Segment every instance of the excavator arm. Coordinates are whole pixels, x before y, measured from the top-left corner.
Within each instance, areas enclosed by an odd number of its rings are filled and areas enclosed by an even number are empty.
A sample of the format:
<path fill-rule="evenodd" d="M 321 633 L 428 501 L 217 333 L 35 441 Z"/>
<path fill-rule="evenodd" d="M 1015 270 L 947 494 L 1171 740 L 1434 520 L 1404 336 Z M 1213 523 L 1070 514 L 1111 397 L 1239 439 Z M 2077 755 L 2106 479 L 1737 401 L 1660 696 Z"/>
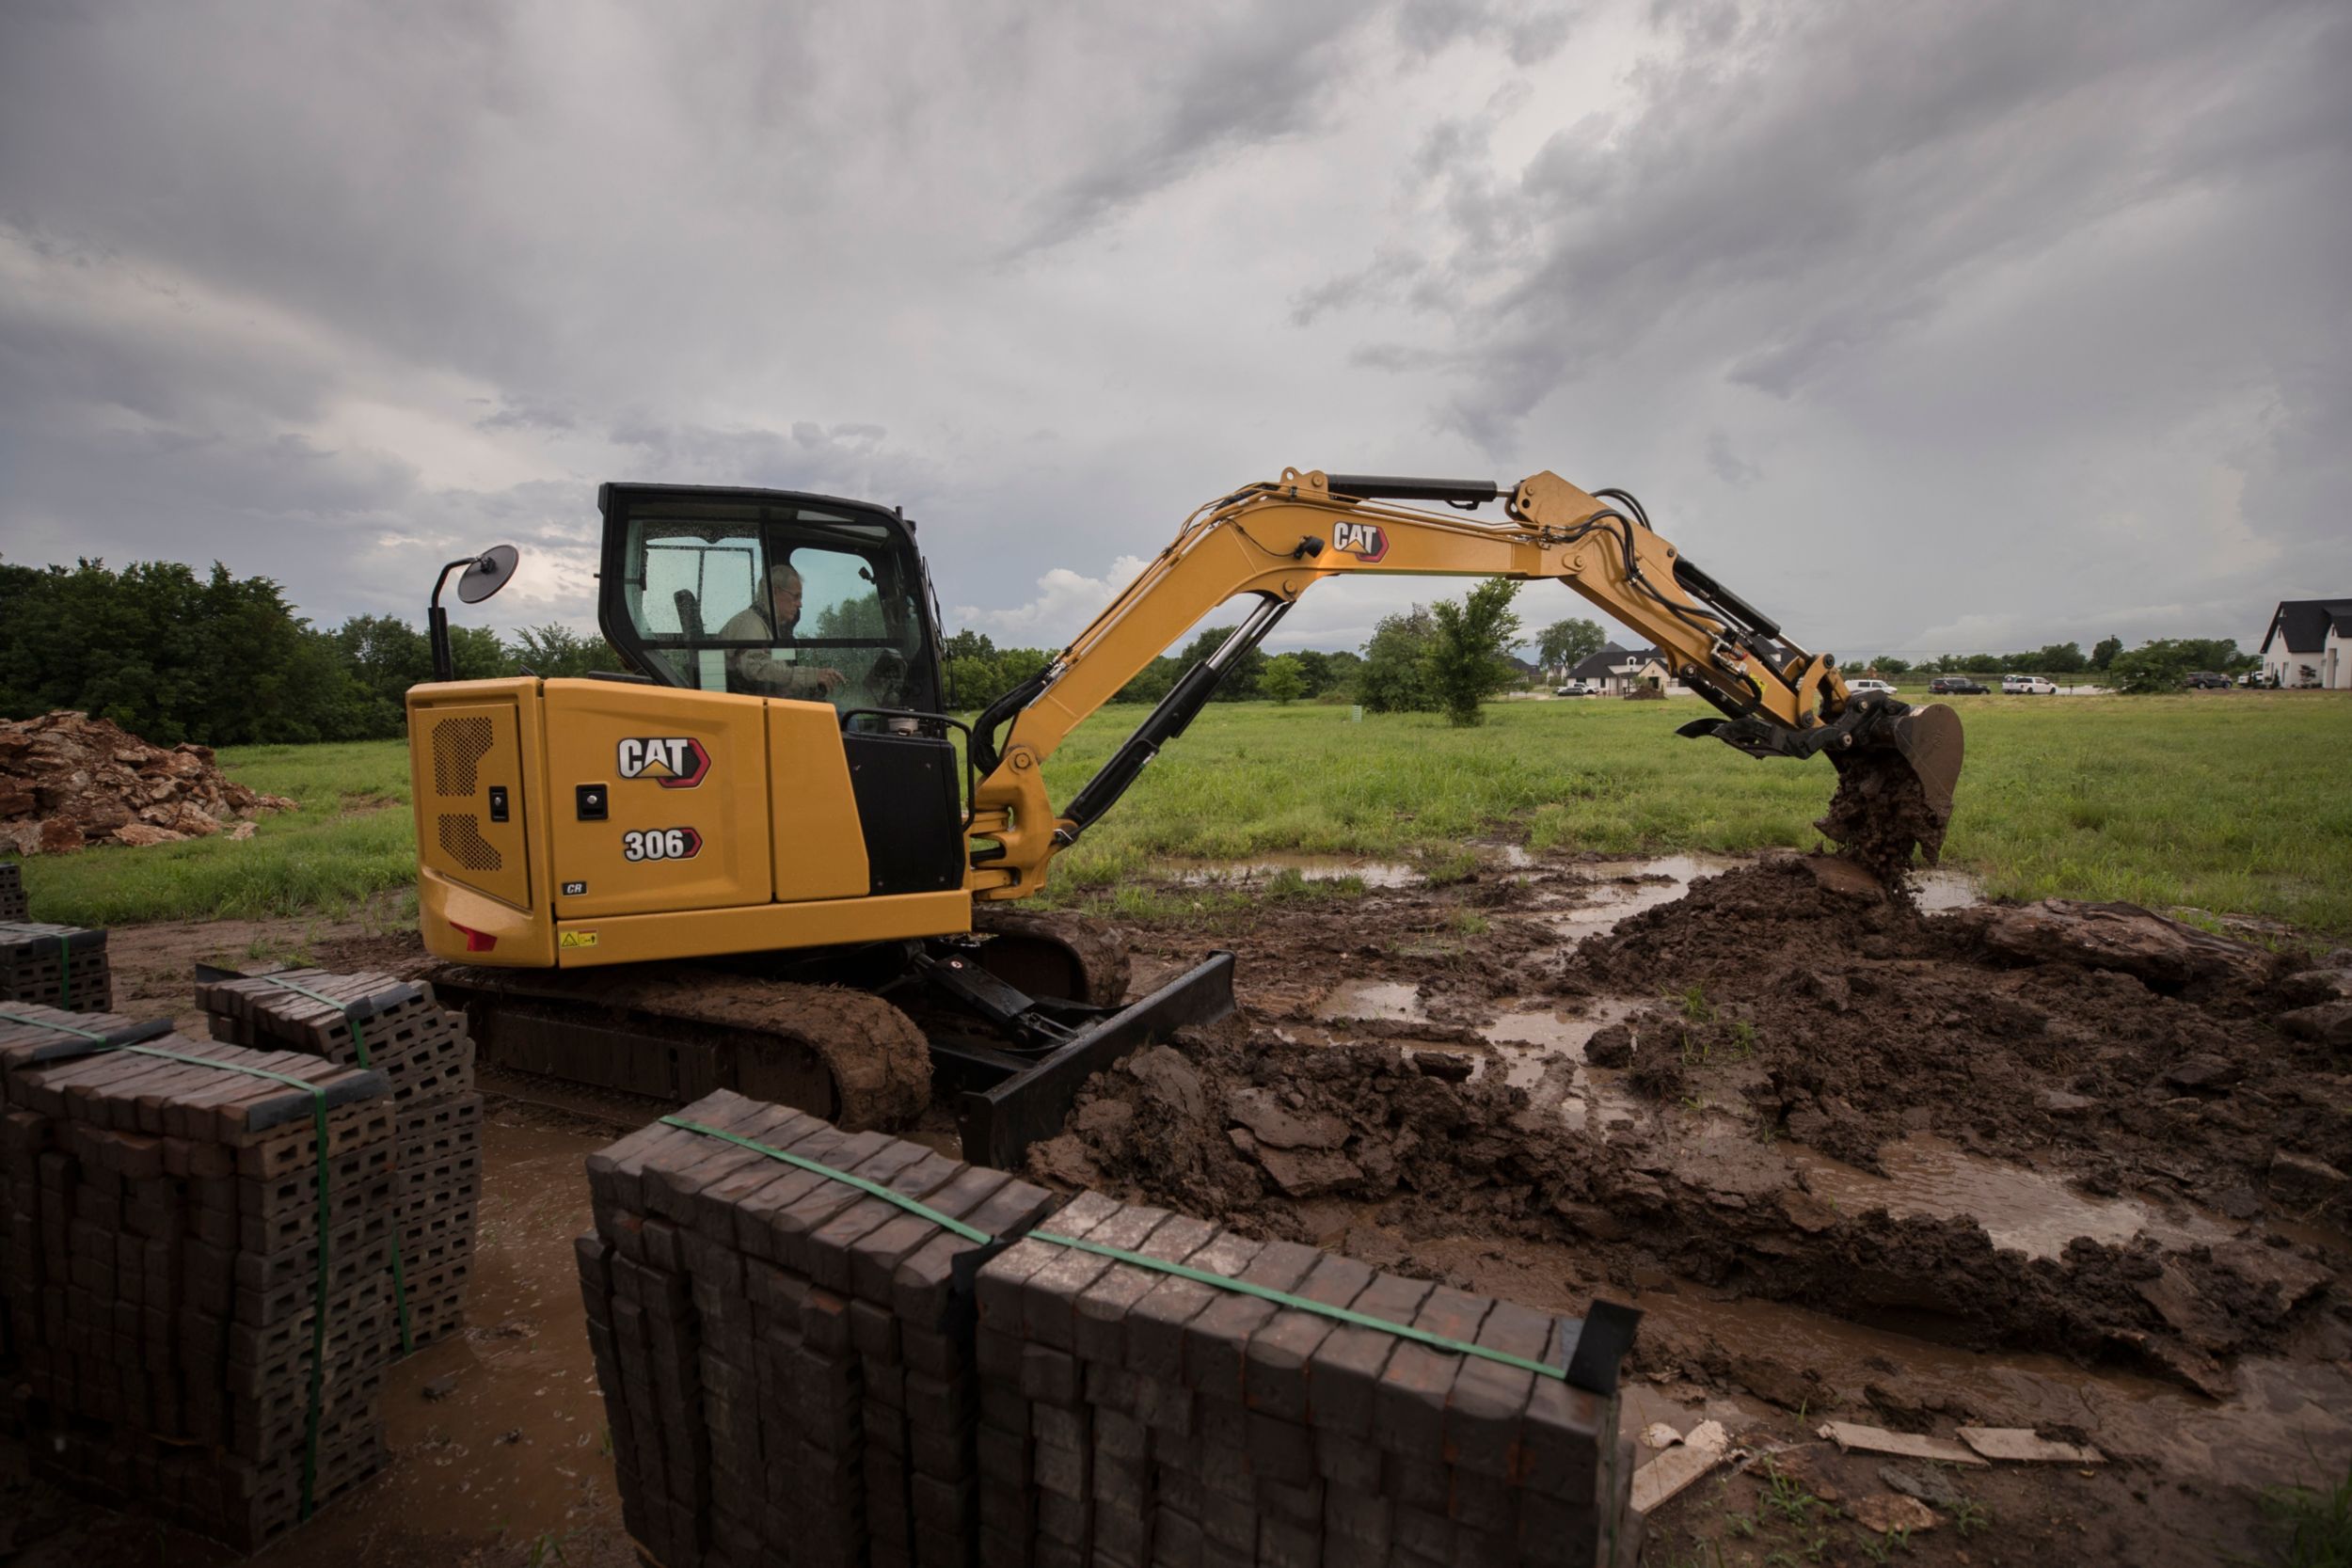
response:
<path fill-rule="evenodd" d="M 1717 737 L 1755 756 L 1831 756 L 1841 775 L 1839 800 L 1823 827 L 1835 834 L 1903 832 L 1902 863 L 1915 839 L 1931 862 L 1939 847 L 1962 753 L 1959 720 L 1943 705 L 1915 709 L 1879 693 L 1851 694 L 1831 657 L 1808 652 L 1653 531 L 1638 500 L 1617 490 L 1588 493 L 1547 471 L 1506 490 L 1490 483 L 1382 478 L 1285 469 L 1279 481 L 1253 484 L 1199 509 L 1170 543 L 1046 669 L 989 706 L 974 723 L 973 893 L 981 899 L 1020 898 L 1041 887 L 1046 864 L 1106 811 L 1168 741 L 1183 732 L 1241 654 L 1263 639 L 1309 588 L 1330 578 L 1361 574 L 1557 578 L 1656 644 L 1680 679 L 1720 713 L 1681 726 L 1683 736 Z M 1216 606 L 1247 594 L 1260 602 L 1213 656 L 1190 669 L 1095 776 L 1057 811 L 1044 794 L 1042 766 L 1071 731 Z M 1502 499 L 1505 520 L 1486 523 L 1466 513 Z M 1444 503 L 1455 515 L 1396 502 Z"/>

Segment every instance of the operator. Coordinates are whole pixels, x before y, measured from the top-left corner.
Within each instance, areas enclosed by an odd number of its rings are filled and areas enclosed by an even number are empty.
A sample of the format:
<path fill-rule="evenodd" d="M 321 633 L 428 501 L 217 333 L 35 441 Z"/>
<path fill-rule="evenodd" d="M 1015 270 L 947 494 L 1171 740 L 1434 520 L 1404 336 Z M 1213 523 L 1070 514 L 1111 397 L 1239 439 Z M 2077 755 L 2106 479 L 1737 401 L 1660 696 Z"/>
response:
<path fill-rule="evenodd" d="M 797 665 L 772 646 L 729 650 L 727 657 L 730 691 L 823 702 L 847 682 L 838 669 Z M 723 640 L 778 641 L 789 636 L 798 620 L 803 599 L 802 577 L 789 563 L 779 563 L 768 571 L 766 604 L 756 601 L 729 619 L 719 634 Z"/>

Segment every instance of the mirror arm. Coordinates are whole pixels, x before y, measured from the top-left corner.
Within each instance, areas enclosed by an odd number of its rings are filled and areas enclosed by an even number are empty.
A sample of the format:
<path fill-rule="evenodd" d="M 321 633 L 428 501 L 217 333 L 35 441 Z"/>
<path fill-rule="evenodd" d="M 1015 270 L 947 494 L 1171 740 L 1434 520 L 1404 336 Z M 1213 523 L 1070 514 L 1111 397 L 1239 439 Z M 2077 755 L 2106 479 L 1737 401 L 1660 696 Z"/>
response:
<path fill-rule="evenodd" d="M 439 600 L 451 571 L 472 565 L 477 557 L 467 557 L 445 563 L 438 576 L 428 605 L 428 634 L 434 677 L 437 683 L 454 680 L 453 655 L 449 637 L 447 611 L 441 607 Z"/>

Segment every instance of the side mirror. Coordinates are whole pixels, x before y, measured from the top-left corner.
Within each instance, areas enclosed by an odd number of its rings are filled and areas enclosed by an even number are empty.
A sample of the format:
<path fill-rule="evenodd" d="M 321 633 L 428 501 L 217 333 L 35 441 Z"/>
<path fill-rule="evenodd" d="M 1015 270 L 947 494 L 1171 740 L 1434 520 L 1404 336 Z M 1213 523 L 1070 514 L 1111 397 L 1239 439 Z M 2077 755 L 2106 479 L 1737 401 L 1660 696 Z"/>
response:
<path fill-rule="evenodd" d="M 512 578 L 518 564 L 519 553 L 512 545 L 501 545 L 492 547 L 474 559 L 461 577 L 457 592 L 462 603 L 472 604 L 483 602 L 500 592 Z"/>
<path fill-rule="evenodd" d="M 436 681 L 447 682 L 454 678 L 453 655 L 449 637 L 447 612 L 438 602 L 451 570 L 465 567 L 458 588 L 459 598 L 467 604 L 478 603 L 495 594 L 512 578 L 518 562 L 518 552 L 513 546 L 499 545 L 473 558 L 462 558 L 443 565 L 428 605 L 428 638 Z"/>

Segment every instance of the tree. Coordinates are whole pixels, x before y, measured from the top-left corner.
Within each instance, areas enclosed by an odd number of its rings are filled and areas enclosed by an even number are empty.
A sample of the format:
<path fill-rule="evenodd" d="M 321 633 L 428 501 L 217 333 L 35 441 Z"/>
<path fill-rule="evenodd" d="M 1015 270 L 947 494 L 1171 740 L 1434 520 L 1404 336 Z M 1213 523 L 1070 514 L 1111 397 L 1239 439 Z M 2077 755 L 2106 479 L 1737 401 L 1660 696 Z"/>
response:
<path fill-rule="evenodd" d="M 1883 674 L 1899 675 L 1911 672 L 1912 666 L 1908 660 L 1893 656 L 1883 656 L 1873 661 L 1872 667 Z"/>
<path fill-rule="evenodd" d="M 1365 648 L 1357 685 L 1359 697 L 1368 711 L 1378 712 L 1432 710 L 1440 705 L 1426 669 L 1426 656 L 1435 636 L 1435 625 L 1429 613 L 1417 606 L 1405 612 L 1381 618 Z"/>
<path fill-rule="evenodd" d="M 942 659 L 969 658 L 993 659 L 997 651 L 987 635 L 965 628 L 947 636 L 942 643 Z"/>
<path fill-rule="evenodd" d="M 1552 673 L 1564 678 L 1567 671 L 1600 650 L 1604 641 L 1603 630 L 1597 623 L 1589 619 L 1572 618 L 1556 622 L 1544 628 L 1538 640 L 1539 661 Z"/>
<path fill-rule="evenodd" d="M 2208 667 L 2195 662 L 2190 645 L 2171 639 L 2146 641 L 2137 649 L 2116 655 L 2106 668 L 2110 682 L 2118 691 L 2134 694 L 2180 690 L 2190 670 Z"/>
<path fill-rule="evenodd" d="M 618 655 L 598 636 L 584 635 L 556 622 L 540 626 L 522 628 L 505 651 L 507 665 L 517 674 L 527 669 L 543 678 L 579 678 L 597 671 L 615 672 L 624 668 Z"/>
<path fill-rule="evenodd" d="M 2120 638 L 2111 635 L 2100 641 L 2094 647 L 2089 658 L 2090 669 L 2100 671 L 2107 670 L 2115 657 L 2123 651 L 2123 643 Z"/>
<path fill-rule="evenodd" d="M 2070 641 L 2060 644 L 2045 645 L 2033 656 L 2038 673 L 2074 673 L 2083 672 L 2089 663 L 2077 642 Z"/>
<path fill-rule="evenodd" d="M 1253 695 L 1268 659 L 1262 647 L 1252 647 L 1237 656 L 1227 668 L 1211 699 L 1215 701 L 1239 701 Z M 1187 669 L 1211 657 L 1238 628 L 1207 628 L 1197 635 L 1176 657 L 1181 669 Z"/>
<path fill-rule="evenodd" d="M 1257 682 L 1259 692 L 1284 706 L 1307 693 L 1308 686 L 1297 654 L 1286 654 L 1270 658 Z"/>
<path fill-rule="evenodd" d="M 1518 673 L 1506 653 L 1518 638 L 1520 622 L 1511 606 L 1522 583 L 1515 579 L 1497 578 L 1479 585 L 1459 603 L 1441 601 L 1432 608 L 1436 632 L 1427 657 L 1431 686 L 1438 694 L 1451 724 L 1467 727 L 1483 721 L 1479 703 L 1486 697 L 1507 687 Z"/>
<path fill-rule="evenodd" d="M 1332 655 L 1313 650 L 1298 650 L 1287 656 L 1295 659 L 1306 688 L 1304 696 L 1318 697 L 1331 689 L 1338 679 Z"/>

